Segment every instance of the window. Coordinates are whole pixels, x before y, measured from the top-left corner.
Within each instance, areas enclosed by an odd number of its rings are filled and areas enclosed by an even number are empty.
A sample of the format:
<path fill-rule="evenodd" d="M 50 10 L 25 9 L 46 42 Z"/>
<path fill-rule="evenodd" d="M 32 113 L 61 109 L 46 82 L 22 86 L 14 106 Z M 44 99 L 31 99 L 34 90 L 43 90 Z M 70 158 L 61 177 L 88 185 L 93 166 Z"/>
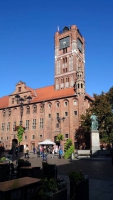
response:
<path fill-rule="evenodd" d="M 35 135 L 32 135 L 32 139 L 35 139 Z"/>
<path fill-rule="evenodd" d="M 24 96 L 24 101 L 26 101 L 27 97 L 28 96 Z"/>
<path fill-rule="evenodd" d="M 56 126 L 56 128 L 59 128 L 59 123 L 57 123 Z"/>
<path fill-rule="evenodd" d="M 48 118 L 51 118 L 51 114 L 48 114 Z"/>
<path fill-rule="evenodd" d="M 5 139 L 8 140 L 8 137 Z"/>
<path fill-rule="evenodd" d="M 27 106 L 26 114 L 30 114 L 30 108 L 31 107 Z"/>
<path fill-rule="evenodd" d="M 22 126 L 23 122 L 24 121 L 20 121 L 20 126 Z"/>
<path fill-rule="evenodd" d="M 48 108 L 51 108 L 51 104 L 48 104 Z"/>
<path fill-rule="evenodd" d="M 44 105 L 41 105 L 40 108 L 40 112 L 43 113 L 44 111 Z"/>
<path fill-rule="evenodd" d="M 1 128 L 3 132 L 5 129 L 5 123 L 2 123 L 2 127 Z"/>
<path fill-rule="evenodd" d="M 65 134 L 65 138 L 68 139 L 68 134 Z"/>
<path fill-rule="evenodd" d="M 8 122 L 7 127 L 7 131 L 10 131 L 10 122 Z"/>
<path fill-rule="evenodd" d="M 21 92 L 21 87 L 19 87 L 18 90 L 18 92 Z"/>
<path fill-rule="evenodd" d="M 32 128 L 35 129 L 36 129 L 36 119 L 33 119 L 32 124 Z"/>
<path fill-rule="evenodd" d="M 12 104 L 14 104 L 14 98 L 12 98 Z"/>
<path fill-rule="evenodd" d="M 65 112 L 65 116 L 68 116 L 68 112 Z"/>
<path fill-rule="evenodd" d="M 40 135 L 40 139 L 42 139 L 42 135 Z"/>
<path fill-rule="evenodd" d="M 74 105 L 77 105 L 77 101 L 75 99 L 73 102 Z"/>
<path fill-rule="evenodd" d="M 25 140 L 27 140 L 27 136 L 25 136 Z"/>
<path fill-rule="evenodd" d="M 64 104 L 65 104 L 66 107 L 68 104 L 68 102 L 66 100 Z"/>
<path fill-rule="evenodd" d="M 6 112 L 4 108 L 3 113 L 3 117 L 7 116 L 6 115 Z"/>
<path fill-rule="evenodd" d="M 3 137 L 1 137 L 1 142 L 3 139 Z"/>
<path fill-rule="evenodd" d="M 29 130 L 29 120 L 26 120 L 26 130 Z"/>
<path fill-rule="evenodd" d="M 63 58 L 63 64 L 67 63 L 67 57 L 65 58 Z"/>
<path fill-rule="evenodd" d="M 9 109 L 8 112 L 8 116 L 11 116 L 11 109 Z"/>
<path fill-rule="evenodd" d="M 17 122 L 13 122 L 13 131 L 15 131 L 16 123 Z"/>
<path fill-rule="evenodd" d="M 43 129 L 44 119 L 42 118 L 40 118 L 40 129 Z"/>
<path fill-rule="evenodd" d="M 56 113 L 56 118 L 58 118 L 60 116 L 59 113 Z"/>
<path fill-rule="evenodd" d="M 69 82 L 69 77 L 66 77 L 66 82 Z"/>
<path fill-rule="evenodd" d="M 58 101 L 56 104 L 56 107 L 59 107 L 60 103 Z"/>
<path fill-rule="evenodd" d="M 37 113 L 37 106 L 35 104 L 33 107 L 33 113 Z"/>
<path fill-rule="evenodd" d="M 77 111 L 74 111 L 74 115 L 77 115 Z"/>
<path fill-rule="evenodd" d="M 64 48 L 63 50 L 63 54 L 66 53 L 67 53 L 67 48 Z"/>

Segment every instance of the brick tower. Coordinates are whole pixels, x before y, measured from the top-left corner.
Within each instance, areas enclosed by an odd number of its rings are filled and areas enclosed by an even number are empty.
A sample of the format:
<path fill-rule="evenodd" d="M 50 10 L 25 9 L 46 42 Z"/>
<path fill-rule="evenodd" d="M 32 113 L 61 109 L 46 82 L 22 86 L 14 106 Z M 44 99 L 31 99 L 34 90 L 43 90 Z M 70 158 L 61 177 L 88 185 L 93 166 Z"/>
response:
<path fill-rule="evenodd" d="M 55 35 L 55 78 L 54 82 L 55 80 L 54 86 L 55 84 L 55 90 L 58 90 L 73 87 L 75 88 L 75 93 L 78 95 L 84 95 L 85 91 L 85 77 L 84 73 L 85 57 L 84 53 L 85 43 L 84 39 L 80 33 L 78 28 L 74 25 L 73 24 L 70 28 L 66 27 L 65 26 L 62 32 L 56 32 Z"/>

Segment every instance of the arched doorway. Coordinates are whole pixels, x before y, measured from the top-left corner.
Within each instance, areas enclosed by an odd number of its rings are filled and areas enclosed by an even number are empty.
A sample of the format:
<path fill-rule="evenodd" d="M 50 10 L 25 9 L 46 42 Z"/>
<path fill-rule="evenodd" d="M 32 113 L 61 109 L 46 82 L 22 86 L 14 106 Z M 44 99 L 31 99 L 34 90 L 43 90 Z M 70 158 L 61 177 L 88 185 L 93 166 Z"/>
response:
<path fill-rule="evenodd" d="M 60 144 L 60 141 L 58 141 L 56 140 L 57 136 L 54 136 L 54 141 L 59 148 Z"/>

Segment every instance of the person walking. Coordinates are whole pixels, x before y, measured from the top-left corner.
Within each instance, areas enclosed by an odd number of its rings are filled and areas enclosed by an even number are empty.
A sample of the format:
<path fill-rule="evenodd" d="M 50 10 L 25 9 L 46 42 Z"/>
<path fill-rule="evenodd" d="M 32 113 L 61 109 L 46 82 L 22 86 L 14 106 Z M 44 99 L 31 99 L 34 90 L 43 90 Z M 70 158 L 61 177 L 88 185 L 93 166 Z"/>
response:
<path fill-rule="evenodd" d="M 29 148 L 27 143 L 26 146 L 26 147 L 24 151 L 25 155 L 25 159 L 26 157 L 29 158 Z"/>
<path fill-rule="evenodd" d="M 59 151 L 59 159 L 63 158 L 62 157 L 63 152 L 61 148 Z"/>
<path fill-rule="evenodd" d="M 52 160 L 54 157 L 54 148 L 53 146 L 52 153 Z"/>

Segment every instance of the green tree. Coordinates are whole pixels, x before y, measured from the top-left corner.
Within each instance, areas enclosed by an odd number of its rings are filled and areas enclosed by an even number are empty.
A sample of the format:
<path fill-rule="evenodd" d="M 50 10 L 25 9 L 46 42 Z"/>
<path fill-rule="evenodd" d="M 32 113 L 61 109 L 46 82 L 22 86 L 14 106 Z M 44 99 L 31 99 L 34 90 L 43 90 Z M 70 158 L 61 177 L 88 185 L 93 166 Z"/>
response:
<path fill-rule="evenodd" d="M 64 145 L 64 158 L 67 159 L 71 158 L 71 156 L 74 151 L 74 146 L 72 145 L 72 141 L 73 140 L 69 139 L 65 142 L 67 143 Z"/>
<path fill-rule="evenodd" d="M 56 138 L 57 139 L 55 140 L 60 142 L 60 146 L 61 145 L 61 141 L 65 140 L 64 139 L 64 138 L 63 134 L 58 134 Z"/>
<path fill-rule="evenodd" d="M 98 127 L 100 135 L 100 138 L 106 138 L 106 142 L 108 139 L 110 143 L 113 139 L 113 120 L 113 86 L 105 95 L 103 92 L 99 95 L 94 94 L 94 100 L 91 104 L 90 108 L 86 111 L 86 114 L 81 116 L 81 125 L 86 135 L 90 133 L 91 129 L 91 124 L 90 117 L 94 112 L 98 117 L 98 122 L 99 126 Z"/>

